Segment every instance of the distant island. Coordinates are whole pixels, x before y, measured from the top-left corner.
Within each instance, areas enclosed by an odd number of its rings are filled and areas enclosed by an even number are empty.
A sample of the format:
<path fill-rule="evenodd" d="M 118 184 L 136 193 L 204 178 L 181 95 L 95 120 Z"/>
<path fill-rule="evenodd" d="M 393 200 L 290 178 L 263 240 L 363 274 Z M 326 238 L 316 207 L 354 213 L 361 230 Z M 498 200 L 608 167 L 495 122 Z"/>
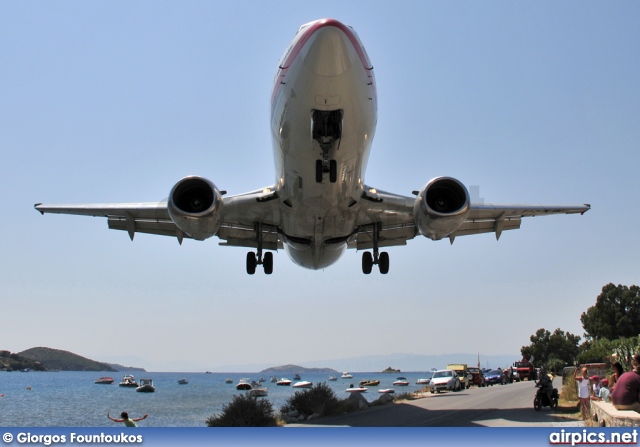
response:
<path fill-rule="evenodd" d="M 389 367 L 382 371 L 382 373 L 400 373 L 401 371 L 400 369 L 396 369 Z"/>
<path fill-rule="evenodd" d="M 67 351 L 60 350 L 44 347 L 35 347 L 16 354 L 5 350 L 0 350 L 0 369 L 8 371 L 18 370 L 19 371 L 29 370 L 38 371 L 97 371 L 114 372 L 125 370 L 146 371 L 142 368 L 126 367 L 121 365 L 98 362 Z"/>
<path fill-rule="evenodd" d="M 327 373 L 334 374 L 339 372 L 335 370 L 330 368 L 307 368 L 296 365 L 286 365 L 268 368 L 261 371 L 259 373 L 274 375 L 279 375 L 283 373 Z"/>

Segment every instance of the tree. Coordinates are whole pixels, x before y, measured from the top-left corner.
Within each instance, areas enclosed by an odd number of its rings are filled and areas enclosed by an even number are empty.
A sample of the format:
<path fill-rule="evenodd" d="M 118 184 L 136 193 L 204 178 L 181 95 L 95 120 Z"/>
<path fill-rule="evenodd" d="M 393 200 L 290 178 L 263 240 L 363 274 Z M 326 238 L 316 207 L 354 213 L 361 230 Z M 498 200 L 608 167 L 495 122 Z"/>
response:
<path fill-rule="evenodd" d="M 546 366 L 551 369 L 550 367 L 557 368 L 561 365 L 574 364 L 578 353 L 578 345 L 580 341 L 580 337 L 564 331 L 558 328 L 552 333 L 542 327 L 535 334 L 530 337 L 531 345 L 522 347 L 521 350 L 523 357 L 528 354 L 533 356 L 533 362 L 536 367 Z"/>
<path fill-rule="evenodd" d="M 587 340 L 579 347 L 580 353 L 578 356 L 578 364 L 591 363 L 610 363 L 613 352 L 615 342 L 613 342 L 605 338 L 598 339 Z"/>
<path fill-rule="evenodd" d="M 580 318 L 587 337 L 594 339 L 606 338 L 612 341 L 621 337 L 634 337 L 640 334 L 640 287 L 634 285 L 630 287 L 609 283 L 603 287 L 602 292 L 597 298 L 596 304 L 583 313 Z"/>

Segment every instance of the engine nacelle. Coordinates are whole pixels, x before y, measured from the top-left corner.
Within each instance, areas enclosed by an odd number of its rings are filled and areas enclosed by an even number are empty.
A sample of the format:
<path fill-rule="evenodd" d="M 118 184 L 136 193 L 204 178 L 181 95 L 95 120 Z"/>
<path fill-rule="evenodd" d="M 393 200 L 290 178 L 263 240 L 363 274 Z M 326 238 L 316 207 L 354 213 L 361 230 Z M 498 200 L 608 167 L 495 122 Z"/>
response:
<path fill-rule="evenodd" d="M 222 196 L 216 186 L 210 181 L 204 178 L 196 176 L 189 176 L 182 179 L 172 188 L 168 200 L 168 212 L 172 220 L 179 229 L 194 239 L 203 240 L 215 235 L 218 231 L 222 222 L 223 206 Z"/>
<path fill-rule="evenodd" d="M 462 183 L 452 177 L 438 177 L 427 183 L 420 192 L 413 206 L 413 213 L 416 225 L 422 235 L 433 240 L 438 240 L 448 236 L 464 223 L 470 208 L 470 200 L 468 191 Z"/>

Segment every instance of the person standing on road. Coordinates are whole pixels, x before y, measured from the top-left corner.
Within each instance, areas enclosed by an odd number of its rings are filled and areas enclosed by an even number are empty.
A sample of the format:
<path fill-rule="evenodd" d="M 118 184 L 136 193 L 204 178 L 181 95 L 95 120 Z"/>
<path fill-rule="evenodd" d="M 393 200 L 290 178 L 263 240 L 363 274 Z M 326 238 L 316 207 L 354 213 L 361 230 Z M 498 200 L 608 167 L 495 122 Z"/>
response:
<path fill-rule="evenodd" d="M 590 397 L 589 380 L 587 368 L 583 366 L 581 375 L 578 375 L 578 369 L 576 368 L 575 374 L 575 378 L 578 382 L 578 396 L 580 400 L 583 420 L 587 420 L 590 415 Z"/>

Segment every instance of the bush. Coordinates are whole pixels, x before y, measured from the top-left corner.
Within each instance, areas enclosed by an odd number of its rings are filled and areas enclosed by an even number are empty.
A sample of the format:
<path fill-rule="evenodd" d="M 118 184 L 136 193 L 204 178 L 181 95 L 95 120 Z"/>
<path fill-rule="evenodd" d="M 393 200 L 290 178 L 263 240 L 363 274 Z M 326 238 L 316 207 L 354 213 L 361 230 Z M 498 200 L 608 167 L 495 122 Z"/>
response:
<path fill-rule="evenodd" d="M 282 406 L 280 412 L 284 414 L 294 411 L 301 415 L 308 416 L 315 413 L 321 416 L 329 416 L 341 413 L 341 404 L 334 392 L 326 383 L 322 382 L 315 385 L 311 388 L 296 392 L 293 396 L 288 399 L 286 404 Z"/>
<path fill-rule="evenodd" d="M 234 395 L 231 403 L 224 405 L 222 413 L 219 415 L 212 416 L 205 421 L 208 427 L 253 427 L 276 426 L 277 424 L 272 405 L 268 400 L 249 396 L 247 393 L 240 395 Z"/>

